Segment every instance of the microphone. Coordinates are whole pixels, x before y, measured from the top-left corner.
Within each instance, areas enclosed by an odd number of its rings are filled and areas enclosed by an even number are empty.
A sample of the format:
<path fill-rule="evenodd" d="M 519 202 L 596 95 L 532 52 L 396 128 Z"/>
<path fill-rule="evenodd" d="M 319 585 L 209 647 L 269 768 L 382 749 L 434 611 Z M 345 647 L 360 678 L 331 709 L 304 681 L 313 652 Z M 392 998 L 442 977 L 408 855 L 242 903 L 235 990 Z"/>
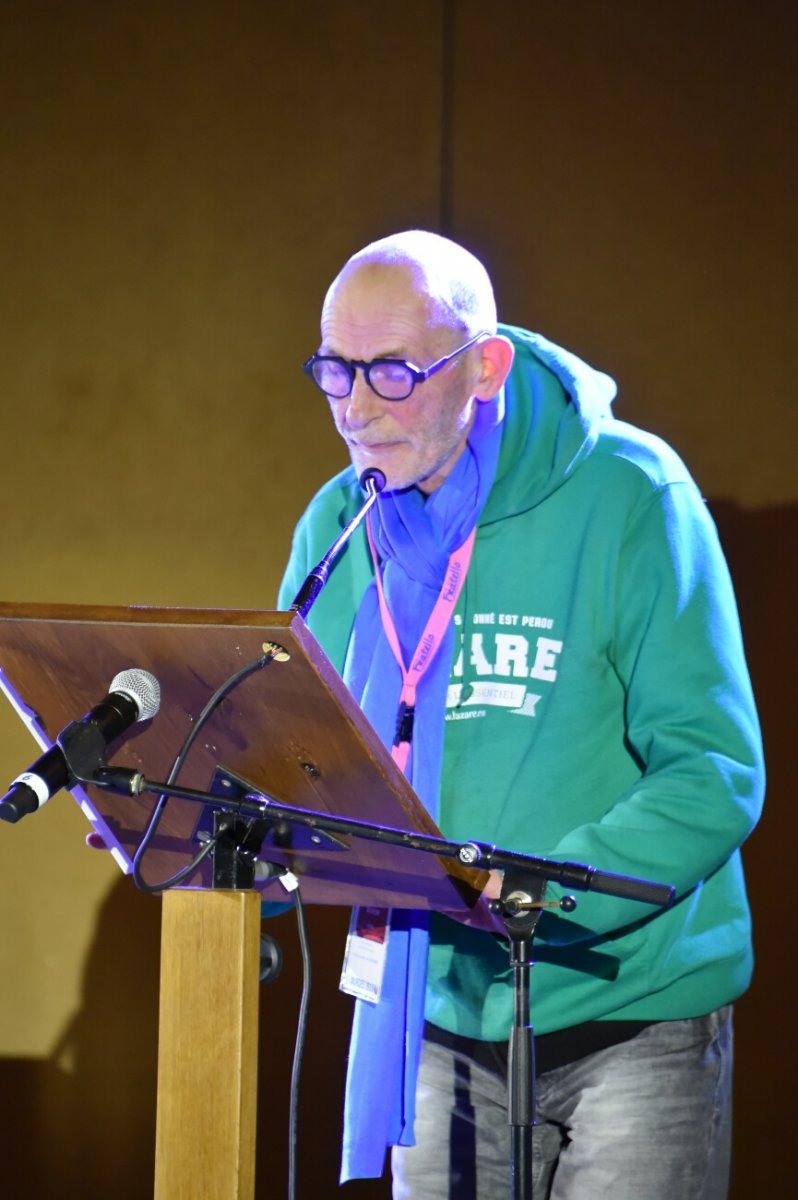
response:
<path fill-rule="evenodd" d="M 386 476 L 379 468 L 368 468 L 359 476 L 359 484 L 366 493 L 366 500 L 356 514 L 344 528 L 323 557 L 306 578 L 290 607 L 292 611 L 305 618 L 327 580 L 331 567 L 346 543 L 374 503 L 386 484 Z"/>
<path fill-rule="evenodd" d="M 160 704 L 160 685 L 153 675 L 139 667 L 117 673 L 110 686 L 109 693 L 78 722 L 71 723 L 58 736 L 56 744 L 13 781 L 7 793 L 0 800 L 0 819 L 14 824 L 27 814 L 37 811 L 56 792 L 80 779 L 86 769 L 90 771 L 103 762 L 103 752 L 108 744 L 117 738 L 136 722 L 146 720 L 157 714 Z"/>

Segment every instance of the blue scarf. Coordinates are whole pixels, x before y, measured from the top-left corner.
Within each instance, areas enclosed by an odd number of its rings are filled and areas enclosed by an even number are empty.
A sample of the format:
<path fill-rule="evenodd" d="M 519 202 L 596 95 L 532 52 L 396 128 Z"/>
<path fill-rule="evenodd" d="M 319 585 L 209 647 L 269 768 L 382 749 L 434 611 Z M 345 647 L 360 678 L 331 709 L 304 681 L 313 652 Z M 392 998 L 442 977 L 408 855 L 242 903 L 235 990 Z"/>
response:
<path fill-rule="evenodd" d="M 356 1000 L 347 1076 L 341 1180 L 381 1176 L 388 1145 L 414 1145 L 413 1127 L 416 1085 L 423 1029 L 428 943 L 428 915 L 422 911 L 396 910 L 392 911 L 381 998 L 377 1004 Z M 494 480 L 500 447 L 503 396 L 479 404 L 467 445 L 445 482 L 426 499 L 417 489 L 383 493 L 372 512 L 372 532 L 381 563 L 384 592 L 406 660 L 410 660 L 439 594 L 450 557 L 475 526 Z M 344 680 L 385 745 L 392 745 L 402 677 L 382 627 L 375 581 L 371 581 L 358 610 L 344 668 Z M 446 696 L 454 653 L 455 628 L 450 625 L 417 693 L 413 739 L 407 769 L 408 779 L 434 819 L 437 815 L 443 749 Z"/>

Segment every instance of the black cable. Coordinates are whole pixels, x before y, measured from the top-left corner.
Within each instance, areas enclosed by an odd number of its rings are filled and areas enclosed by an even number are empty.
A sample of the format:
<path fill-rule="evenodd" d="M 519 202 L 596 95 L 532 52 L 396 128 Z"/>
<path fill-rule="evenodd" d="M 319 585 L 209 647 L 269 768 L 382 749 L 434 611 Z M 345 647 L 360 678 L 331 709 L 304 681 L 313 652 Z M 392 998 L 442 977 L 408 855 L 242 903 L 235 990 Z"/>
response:
<path fill-rule="evenodd" d="M 175 759 L 166 781 L 168 785 L 174 784 L 193 744 L 207 720 L 225 697 L 246 678 L 272 661 L 280 649 L 273 644 L 269 644 L 263 655 L 241 668 L 220 685 L 206 704 L 192 727 Z M 141 865 L 153 839 L 170 797 L 161 794 L 140 844 L 133 858 L 133 879 L 139 889 L 149 893 L 157 893 L 177 885 L 190 877 L 209 853 L 214 849 L 218 838 L 210 838 L 190 863 L 168 879 L 155 884 L 146 883 L 141 873 Z"/>
<path fill-rule="evenodd" d="M 298 1118 L 299 1086 L 306 1034 L 307 1018 L 311 987 L 311 965 L 304 906 L 300 893 L 300 888 L 296 887 L 293 894 L 296 908 L 298 931 L 303 967 L 303 984 L 297 1024 L 297 1031 L 290 1086 L 289 1109 L 289 1139 L 288 1194 L 289 1200 L 296 1200 L 296 1188 L 297 1176 L 296 1163 L 298 1139 Z"/>
<path fill-rule="evenodd" d="M 298 885 L 294 890 L 294 899 L 303 968 L 303 983 L 297 1023 L 297 1030 L 290 1085 L 289 1106 L 289 1165 L 288 1180 L 289 1200 L 296 1200 L 299 1088 L 307 1029 L 307 1021 L 312 979 L 311 962 L 303 900 Z M 166 781 L 170 785 L 175 783 L 178 775 L 196 738 L 209 717 L 227 695 L 246 678 L 272 661 L 280 648 L 276 646 L 270 646 L 263 655 L 236 672 L 217 689 L 205 706 L 189 732 L 173 764 Z M 133 859 L 133 878 L 140 890 L 152 893 L 163 891 L 178 884 L 191 875 L 216 845 L 218 837 L 208 839 L 192 862 L 168 879 L 157 884 L 148 884 L 141 875 L 141 862 L 151 843 L 169 799 L 167 795 L 161 794 L 145 833 Z"/>

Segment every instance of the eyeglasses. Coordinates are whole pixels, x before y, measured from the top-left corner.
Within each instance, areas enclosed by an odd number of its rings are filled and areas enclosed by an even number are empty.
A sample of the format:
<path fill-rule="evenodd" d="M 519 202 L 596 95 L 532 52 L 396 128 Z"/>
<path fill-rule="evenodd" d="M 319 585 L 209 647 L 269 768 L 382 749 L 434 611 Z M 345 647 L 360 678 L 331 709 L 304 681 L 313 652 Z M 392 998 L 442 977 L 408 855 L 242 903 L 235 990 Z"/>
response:
<path fill-rule="evenodd" d="M 349 360 L 338 356 L 314 354 L 302 365 L 302 369 L 328 397 L 339 399 L 349 396 L 353 388 L 357 369 L 361 369 L 368 385 L 375 394 L 385 400 L 400 401 L 409 397 L 417 384 L 425 381 L 456 357 L 477 342 L 480 337 L 488 336 L 487 331 L 480 331 L 461 346 L 422 370 L 406 360 L 390 358 L 378 358 L 371 361 Z"/>

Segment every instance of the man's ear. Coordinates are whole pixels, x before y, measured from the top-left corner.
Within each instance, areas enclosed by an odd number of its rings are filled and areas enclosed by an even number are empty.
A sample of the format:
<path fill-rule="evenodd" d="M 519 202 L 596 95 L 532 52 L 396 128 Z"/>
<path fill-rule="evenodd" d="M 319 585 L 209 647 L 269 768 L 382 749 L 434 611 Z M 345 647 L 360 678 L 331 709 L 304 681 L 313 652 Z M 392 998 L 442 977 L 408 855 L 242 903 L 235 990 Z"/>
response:
<path fill-rule="evenodd" d="M 493 335 L 477 345 L 481 355 L 482 374 L 474 390 L 474 394 L 479 401 L 491 400 L 500 390 L 509 374 L 514 359 L 514 348 L 509 339 L 501 335 Z"/>

